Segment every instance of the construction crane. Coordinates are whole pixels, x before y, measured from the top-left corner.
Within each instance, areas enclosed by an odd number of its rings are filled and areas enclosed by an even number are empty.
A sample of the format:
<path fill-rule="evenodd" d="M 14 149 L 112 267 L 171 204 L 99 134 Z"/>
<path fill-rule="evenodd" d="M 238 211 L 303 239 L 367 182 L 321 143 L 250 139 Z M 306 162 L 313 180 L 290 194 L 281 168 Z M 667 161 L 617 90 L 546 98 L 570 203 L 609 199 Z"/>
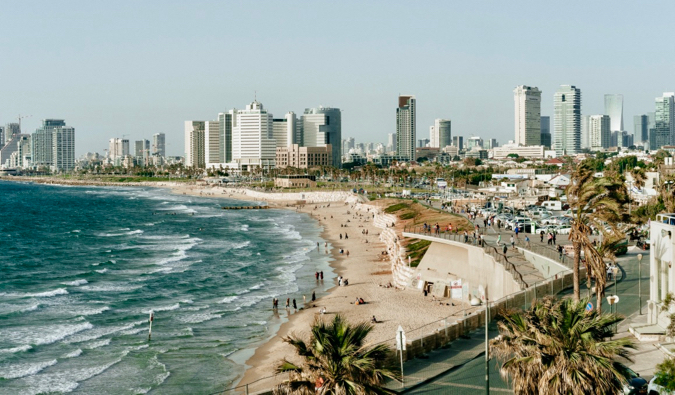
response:
<path fill-rule="evenodd" d="M 21 120 L 27 118 L 31 117 L 33 115 L 25 115 L 23 116 L 19 114 L 18 116 L 19 132 L 20 134 L 21 132 Z"/>

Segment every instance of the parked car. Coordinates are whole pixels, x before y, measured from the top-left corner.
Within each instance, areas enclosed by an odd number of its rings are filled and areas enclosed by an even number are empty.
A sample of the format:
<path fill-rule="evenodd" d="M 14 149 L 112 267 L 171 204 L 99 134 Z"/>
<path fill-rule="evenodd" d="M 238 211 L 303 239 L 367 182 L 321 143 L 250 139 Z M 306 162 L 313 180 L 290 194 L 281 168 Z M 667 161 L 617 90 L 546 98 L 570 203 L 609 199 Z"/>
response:
<path fill-rule="evenodd" d="M 566 224 L 561 224 L 563 225 L 558 225 L 557 228 L 556 232 L 559 234 L 569 234 L 571 230 L 571 226 Z"/>
<path fill-rule="evenodd" d="M 630 378 L 627 383 L 623 385 L 623 395 L 648 395 L 648 382 L 637 373 L 629 369 Z"/>

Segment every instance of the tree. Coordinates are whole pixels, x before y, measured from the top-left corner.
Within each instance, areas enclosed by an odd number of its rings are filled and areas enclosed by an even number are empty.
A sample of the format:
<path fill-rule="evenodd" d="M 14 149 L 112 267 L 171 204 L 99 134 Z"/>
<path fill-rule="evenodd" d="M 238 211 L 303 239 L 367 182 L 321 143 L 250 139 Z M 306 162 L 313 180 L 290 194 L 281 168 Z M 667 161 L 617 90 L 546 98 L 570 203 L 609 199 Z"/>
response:
<path fill-rule="evenodd" d="M 289 373 L 290 378 L 275 389 L 274 394 L 360 394 L 373 393 L 377 394 L 394 393 L 382 386 L 385 378 L 398 379 L 399 375 L 395 371 L 395 367 L 388 362 L 389 347 L 383 344 L 370 347 L 364 341 L 373 328 L 369 323 L 363 323 L 351 326 L 339 313 L 328 323 L 317 319 L 311 327 L 311 335 L 308 343 L 293 334 L 283 340 L 292 345 L 297 353 L 303 360 L 302 364 L 297 364 L 284 359 L 276 369 L 276 373 Z M 321 386 L 320 390 L 314 389 Z"/>
<path fill-rule="evenodd" d="M 512 379 L 515 394 L 618 394 L 629 377 L 629 369 L 616 358 L 622 357 L 630 361 L 629 349 L 636 349 L 630 338 L 612 339 L 613 326 L 624 319 L 614 314 L 602 314 L 595 310 L 588 312 L 584 310 L 588 300 L 576 301 L 569 298 L 557 301 L 553 296 L 536 301 L 528 311 L 512 310 L 501 314 L 498 324 L 500 336 L 490 343 L 496 357 L 506 359 L 499 370 L 503 377 Z"/>
<path fill-rule="evenodd" d="M 675 392 L 675 361 L 670 358 L 666 358 L 664 361 L 656 366 L 657 370 L 655 373 L 656 378 L 655 383 L 671 393 Z"/>
<path fill-rule="evenodd" d="M 620 174 L 615 172 L 605 177 L 595 178 L 593 164 L 587 161 L 583 161 L 572 174 L 572 178 L 566 192 L 573 215 L 569 239 L 572 243 L 574 250 L 573 278 L 574 292 L 574 299 L 578 301 L 580 297 L 580 282 L 579 273 L 582 250 L 586 262 L 587 278 L 589 289 L 592 278 L 596 279 L 596 287 L 598 306 L 600 312 L 606 281 L 606 269 L 603 257 L 596 249 L 589 237 L 594 229 L 598 230 L 608 237 L 612 234 L 619 235 L 617 224 L 625 220 L 626 214 L 625 207 L 629 199 L 625 185 Z M 610 230 L 605 230 L 605 223 L 610 223 Z"/>

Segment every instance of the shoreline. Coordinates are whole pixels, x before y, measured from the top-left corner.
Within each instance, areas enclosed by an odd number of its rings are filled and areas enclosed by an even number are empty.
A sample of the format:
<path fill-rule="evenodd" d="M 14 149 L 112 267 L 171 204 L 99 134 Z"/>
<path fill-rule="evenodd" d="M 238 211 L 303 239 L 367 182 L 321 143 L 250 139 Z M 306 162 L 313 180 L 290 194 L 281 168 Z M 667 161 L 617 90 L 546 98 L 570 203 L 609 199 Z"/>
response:
<path fill-rule="evenodd" d="M 333 201 L 323 203 L 307 202 L 300 208 L 296 207 L 298 200 L 269 199 L 282 196 L 217 185 L 202 185 L 183 183 L 102 183 L 62 183 L 44 179 L 40 183 L 62 185 L 128 187 L 154 187 L 167 188 L 173 194 L 247 201 L 264 201 L 271 208 L 290 210 L 309 215 L 321 227 L 320 236 L 332 248 L 319 248 L 319 252 L 323 252 L 332 259 L 327 263 L 336 276 L 342 276 L 349 279 L 349 286 L 339 287 L 336 283 L 324 285 L 325 294 L 312 303 L 309 299 L 306 307 L 301 297 L 298 304 L 303 308 L 286 314 L 287 319 L 267 337 L 225 357 L 243 368 L 228 389 L 249 384 L 251 393 L 270 389 L 286 376 L 273 377 L 276 365 L 285 358 L 297 362 L 294 349 L 282 340 L 292 332 L 305 339 L 312 323 L 318 318 L 331 319 L 336 314 L 341 314 L 351 323 L 369 322 L 374 315 L 378 320 L 367 340 L 370 344 L 386 342 L 392 347 L 397 329 L 400 324 L 412 337 L 416 336 L 416 329 L 425 326 L 425 330 L 436 330 L 426 325 L 458 313 L 464 307 L 460 302 L 456 305 L 446 298 L 424 297 L 419 289 L 386 288 L 385 284 L 394 284 L 391 256 L 392 251 L 381 239 L 380 234 L 385 231 L 400 236 L 394 227 L 380 228 L 373 223 L 375 211 L 382 211 L 378 201 L 362 205 L 358 196 L 342 191 L 337 194 L 326 191 L 311 196 Z M 361 306 L 355 306 L 352 301 L 362 297 L 367 303 Z M 0 180 L 22 182 L 38 180 L 12 179 L 0 178 Z M 323 306 L 328 310 L 325 317 L 318 313 Z M 284 316 L 283 302 L 278 314 Z M 338 253 L 342 248 L 350 255 Z M 340 237 L 346 233 L 350 234 L 348 239 Z M 335 281 L 332 277 L 325 281 Z M 255 199 L 260 196 L 268 199 Z M 254 197 L 246 193 L 259 195 Z"/>

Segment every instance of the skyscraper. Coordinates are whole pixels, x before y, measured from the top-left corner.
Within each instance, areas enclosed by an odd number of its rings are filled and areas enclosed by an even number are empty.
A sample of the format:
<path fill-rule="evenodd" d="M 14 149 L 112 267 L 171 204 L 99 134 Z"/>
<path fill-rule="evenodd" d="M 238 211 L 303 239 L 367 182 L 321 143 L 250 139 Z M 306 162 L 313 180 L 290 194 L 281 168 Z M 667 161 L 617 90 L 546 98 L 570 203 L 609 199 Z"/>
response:
<path fill-rule="evenodd" d="M 130 154 L 129 139 L 114 138 L 109 140 L 109 146 L 108 157 L 114 162 L 120 159 L 129 155 Z"/>
<path fill-rule="evenodd" d="M 135 141 L 134 148 L 134 156 L 135 156 L 137 160 L 143 160 L 143 158 L 145 158 L 149 156 L 150 147 L 150 143 L 149 140 L 143 139 L 141 140 Z"/>
<path fill-rule="evenodd" d="M 236 110 L 231 110 L 228 112 L 218 114 L 220 142 L 221 146 L 219 151 L 222 151 L 222 158 L 224 163 L 228 163 L 232 161 L 232 131 L 234 112 L 235 114 Z"/>
<path fill-rule="evenodd" d="M 387 149 L 389 152 L 396 151 L 396 133 L 389 133 L 388 136 L 388 140 Z"/>
<path fill-rule="evenodd" d="M 612 132 L 617 131 L 624 131 L 623 116 L 623 94 L 607 94 L 604 96 L 605 106 L 605 115 L 608 115 L 610 118 L 610 129 Z"/>
<path fill-rule="evenodd" d="M 438 148 L 439 146 L 439 139 L 438 132 L 434 124 L 430 128 L 429 147 Z"/>
<path fill-rule="evenodd" d="M 187 167 L 204 168 L 206 164 L 205 157 L 205 137 L 206 121 L 185 121 L 185 166 Z"/>
<path fill-rule="evenodd" d="M 581 118 L 580 149 L 591 149 L 590 136 L 590 115 L 582 115 Z"/>
<path fill-rule="evenodd" d="M 663 93 L 663 96 L 655 99 L 656 110 L 655 113 L 655 123 L 654 128 L 650 136 L 650 149 L 655 150 L 663 146 L 672 144 L 675 140 L 675 93 L 671 92 Z"/>
<path fill-rule="evenodd" d="M 265 109 L 261 103 L 254 99 L 254 102 L 248 104 L 244 110 L 233 110 L 232 137 L 232 155 L 233 161 L 237 162 L 241 170 L 248 171 L 258 167 L 263 168 L 273 168 L 275 164 L 276 154 L 276 144 L 273 137 L 273 116 Z"/>
<path fill-rule="evenodd" d="M 162 157 L 166 157 L 165 144 L 165 134 L 163 133 L 157 133 L 153 135 L 152 154 L 153 155 L 158 155 Z"/>
<path fill-rule="evenodd" d="M 321 106 L 317 108 L 309 108 L 305 109 L 302 119 L 302 123 L 303 145 L 307 147 L 325 147 L 330 144 L 332 149 L 332 166 L 338 168 L 342 166 L 341 153 L 341 113 L 340 109 Z"/>
<path fill-rule="evenodd" d="M 528 146 L 541 144 L 541 92 L 538 88 L 521 85 L 514 89 L 515 115 L 515 143 L 518 145 Z"/>
<path fill-rule="evenodd" d="M 0 126 L 0 150 L 5 144 L 5 136 L 4 132 L 5 130 L 4 126 Z"/>
<path fill-rule="evenodd" d="M 465 147 L 464 146 L 463 136 L 453 136 L 452 139 L 452 145 L 460 150 L 461 150 Z"/>
<path fill-rule="evenodd" d="M 4 132 L 5 136 L 5 141 L 4 139 L 5 144 L 12 140 L 12 138 L 16 135 L 20 134 L 21 132 L 20 124 L 18 123 L 10 123 L 5 126 Z"/>
<path fill-rule="evenodd" d="M 284 118 L 277 119 L 273 119 L 273 133 L 276 144 L 276 147 L 287 147 L 294 144 L 302 145 L 302 138 L 301 133 L 302 131 L 301 124 L 298 120 L 294 112 L 288 112 Z"/>
<path fill-rule="evenodd" d="M 581 91 L 574 86 L 568 85 L 563 85 L 554 93 L 554 148 L 557 155 L 576 154 L 581 151 L 580 145 L 581 107 Z"/>
<path fill-rule="evenodd" d="M 550 148 L 552 140 L 551 138 L 550 121 L 550 116 L 540 116 L 541 130 L 541 145 Z"/>
<path fill-rule="evenodd" d="M 451 120 L 447 119 L 436 119 L 435 122 L 434 127 L 436 139 L 436 145 L 431 147 L 443 148 L 449 145 L 452 145 L 451 126 Z"/>
<path fill-rule="evenodd" d="M 223 140 L 219 121 L 206 121 L 204 127 L 205 137 L 204 135 L 205 147 L 205 162 L 206 166 L 211 165 L 224 163 Z"/>
<path fill-rule="evenodd" d="M 55 127 L 52 135 L 53 139 L 52 148 L 52 158 L 53 162 L 50 169 L 54 172 L 68 172 L 75 169 L 75 130 L 73 127 L 65 126 L 65 122 L 64 125 Z"/>
<path fill-rule="evenodd" d="M 589 133 L 590 149 L 595 151 L 605 149 L 611 147 L 611 141 L 612 133 L 610 129 L 611 125 L 611 118 L 607 115 L 593 115 L 589 117 Z"/>
<path fill-rule="evenodd" d="M 51 167 L 53 163 L 53 136 L 54 130 L 58 127 L 65 127 L 65 121 L 57 119 L 44 119 L 42 122 L 42 126 L 33 133 L 31 139 L 31 155 L 32 161 L 35 166 L 42 166 Z"/>
<path fill-rule="evenodd" d="M 408 160 L 415 160 L 416 128 L 416 100 L 414 96 L 410 95 L 398 96 L 398 106 L 396 110 L 396 126 L 397 148 L 397 155 L 405 158 Z"/>
<path fill-rule="evenodd" d="M 649 120 L 647 115 L 635 115 L 634 118 L 634 139 L 637 142 L 649 142 Z"/>

